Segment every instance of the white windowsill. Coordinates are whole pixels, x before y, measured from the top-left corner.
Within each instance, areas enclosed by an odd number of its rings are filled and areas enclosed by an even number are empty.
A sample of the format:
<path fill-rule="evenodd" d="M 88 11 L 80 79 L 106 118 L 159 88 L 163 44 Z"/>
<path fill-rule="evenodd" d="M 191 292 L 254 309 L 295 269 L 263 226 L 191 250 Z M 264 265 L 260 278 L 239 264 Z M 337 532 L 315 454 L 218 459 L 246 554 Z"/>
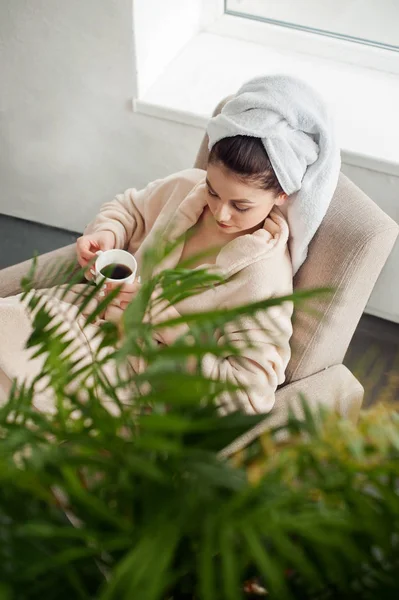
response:
<path fill-rule="evenodd" d="M 344 163 L 399 176 L 399 154 L 398 149 L 399 127 L 398 113 L 399 101 L 399 76 L 350 64 L 269 47 L 262 44 L 245 41 L 212 33 L 200 33 L 192 39 L 172 61 L 157 80 L 143 96 L 134 100 L 134 110 L 140 113 L 178 122 L 204 129 L 217 103 L 226 96 L 235 92 L 242 83 L 254 76 L 264 73 L 284 73 L 297 75 L 316 87 L 330 105 L 335 117 Z"/>

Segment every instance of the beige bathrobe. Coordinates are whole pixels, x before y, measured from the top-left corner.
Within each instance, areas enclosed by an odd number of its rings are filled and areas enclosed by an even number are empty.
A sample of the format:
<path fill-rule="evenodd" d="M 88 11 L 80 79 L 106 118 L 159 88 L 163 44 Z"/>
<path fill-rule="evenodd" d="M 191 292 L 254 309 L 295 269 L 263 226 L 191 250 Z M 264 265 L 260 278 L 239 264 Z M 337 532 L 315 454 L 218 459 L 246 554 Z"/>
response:
<path fill-rule="evenodd" d="M 209 265 L 210 269 L 222 275 L 224 283 L 183 301 L 163 314 L 163 320 L 182 314 L 216 308 L 228 308 L 292 293 L 292 267 L 287 245 L 289 233 L 287 222 L 278 208 L 274 207 L 260 230 L 234 239 L 221 250 L 214 265 Z M 144 251 L 167 230 L 172 238 L 181 236 L 197 222 L 207 202 L 205 171 L 198 169 L 190 169 L 151 183 L 143 190 L 130 189 L 103 205 L 98 216 L 86 229 L 85 234 L 108 229 L 115 234 L 117 248 L 126 248 L 135 255 L 140 269 Z M 292 303 L 287 302 L 258 316 L 262 329 L 251 318 L 241 322 L 239 327 L 229 326 L 229 341 L 244 349 L 241 357 L 227 356 L 222 359 L 206 355 L 202 365 L 205 376 L 243 384 L 248 387 L 247 393 L 241 392 L 233 396 L 224 396 L 222 412 L 239 409 L 249 413 L 270 411 L 274 404 L 276 388 L 285 381 L 285 372 L 290 356 L 289 340 L 292 334 Z M 22 347 L 30 331 L 29 318 L 16 297 L 0 300 L 0 367 L 8 376 L 22 379 L 27 369 L 33 374 L 41 364 L 32 365 Z M 77 331 L 72 332 L 82 353 L 90 354 L 90 347 L 95 331 L 95 326 L 85 329 L 85 337 Z M 160 268 L 177 266 L 183 249 L 183 242 L 162 264 Z M 4 340 L 15 330 L 16 319 L 19 319 L 19 334 L 11 355 Z M 167 344 L 172 342 L 177 333 L 169 328 L 160 333 L 160 341 Z M 54 299 L 54 310 L 61 313 L 70 310 L 66 303 Z M 79 317 L 73 327 L 80 329 Z M 253 348 L 245 349 L 249 339 Z"/>

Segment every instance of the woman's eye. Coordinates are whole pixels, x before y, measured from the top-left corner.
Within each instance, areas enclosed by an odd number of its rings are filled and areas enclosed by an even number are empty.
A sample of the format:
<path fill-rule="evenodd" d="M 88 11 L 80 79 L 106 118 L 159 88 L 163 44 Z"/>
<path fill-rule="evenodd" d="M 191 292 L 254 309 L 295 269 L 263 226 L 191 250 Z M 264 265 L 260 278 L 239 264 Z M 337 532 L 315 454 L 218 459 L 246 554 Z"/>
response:
<path fill-rule="evenodd" d="M 249 210 L 249 208 L 239 208 L 237 205 L 233 204 L 232 203 L 233 208 L 239 212 L 243 213 Z M 207 191 L 209 195 L 213 197 L 218 198 L 218 195 L 212 191 L 209 187 L 207 187 Z"/>
<path fill-rule="evenodd" d="M 249 210 L 249 208 L 240 208 L 236 205 L 234 205 L 234 208 L 239 212 L 245 212 Z"/>

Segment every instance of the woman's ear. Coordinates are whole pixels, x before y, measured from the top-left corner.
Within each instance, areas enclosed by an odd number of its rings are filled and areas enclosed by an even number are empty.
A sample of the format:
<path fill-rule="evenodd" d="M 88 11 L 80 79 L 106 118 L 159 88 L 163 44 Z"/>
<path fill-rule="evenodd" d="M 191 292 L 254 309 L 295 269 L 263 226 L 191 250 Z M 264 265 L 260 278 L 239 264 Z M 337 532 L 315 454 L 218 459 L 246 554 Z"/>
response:
<path fill-rule="evenodd" d="M 286 193 L 282 193 L 278 195 L 275 202 L 275 205 L 280 206 L 284 204 L 288 198 L 288 196 Z"/>

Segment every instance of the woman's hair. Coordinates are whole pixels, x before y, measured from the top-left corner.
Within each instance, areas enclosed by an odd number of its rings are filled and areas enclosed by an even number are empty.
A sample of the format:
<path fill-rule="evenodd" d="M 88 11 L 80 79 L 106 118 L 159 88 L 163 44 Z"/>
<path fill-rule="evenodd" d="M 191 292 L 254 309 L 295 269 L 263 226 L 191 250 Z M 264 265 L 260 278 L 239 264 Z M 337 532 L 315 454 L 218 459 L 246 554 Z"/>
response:
<path fill-rule="evenodd" d="M 210 152 L 208 162 L 210 164 L 222 163 L 227 168 L 236 174 L 239 179 L 245 183 L 259 187 L 261 189 L 274 191 L 277 195 L 284 193 L 284 192 L 276 176 L 266 151 L 260 138 L 242 135 L 237 135 L 232 137 L 226 137 L 215 143 Z"/>

